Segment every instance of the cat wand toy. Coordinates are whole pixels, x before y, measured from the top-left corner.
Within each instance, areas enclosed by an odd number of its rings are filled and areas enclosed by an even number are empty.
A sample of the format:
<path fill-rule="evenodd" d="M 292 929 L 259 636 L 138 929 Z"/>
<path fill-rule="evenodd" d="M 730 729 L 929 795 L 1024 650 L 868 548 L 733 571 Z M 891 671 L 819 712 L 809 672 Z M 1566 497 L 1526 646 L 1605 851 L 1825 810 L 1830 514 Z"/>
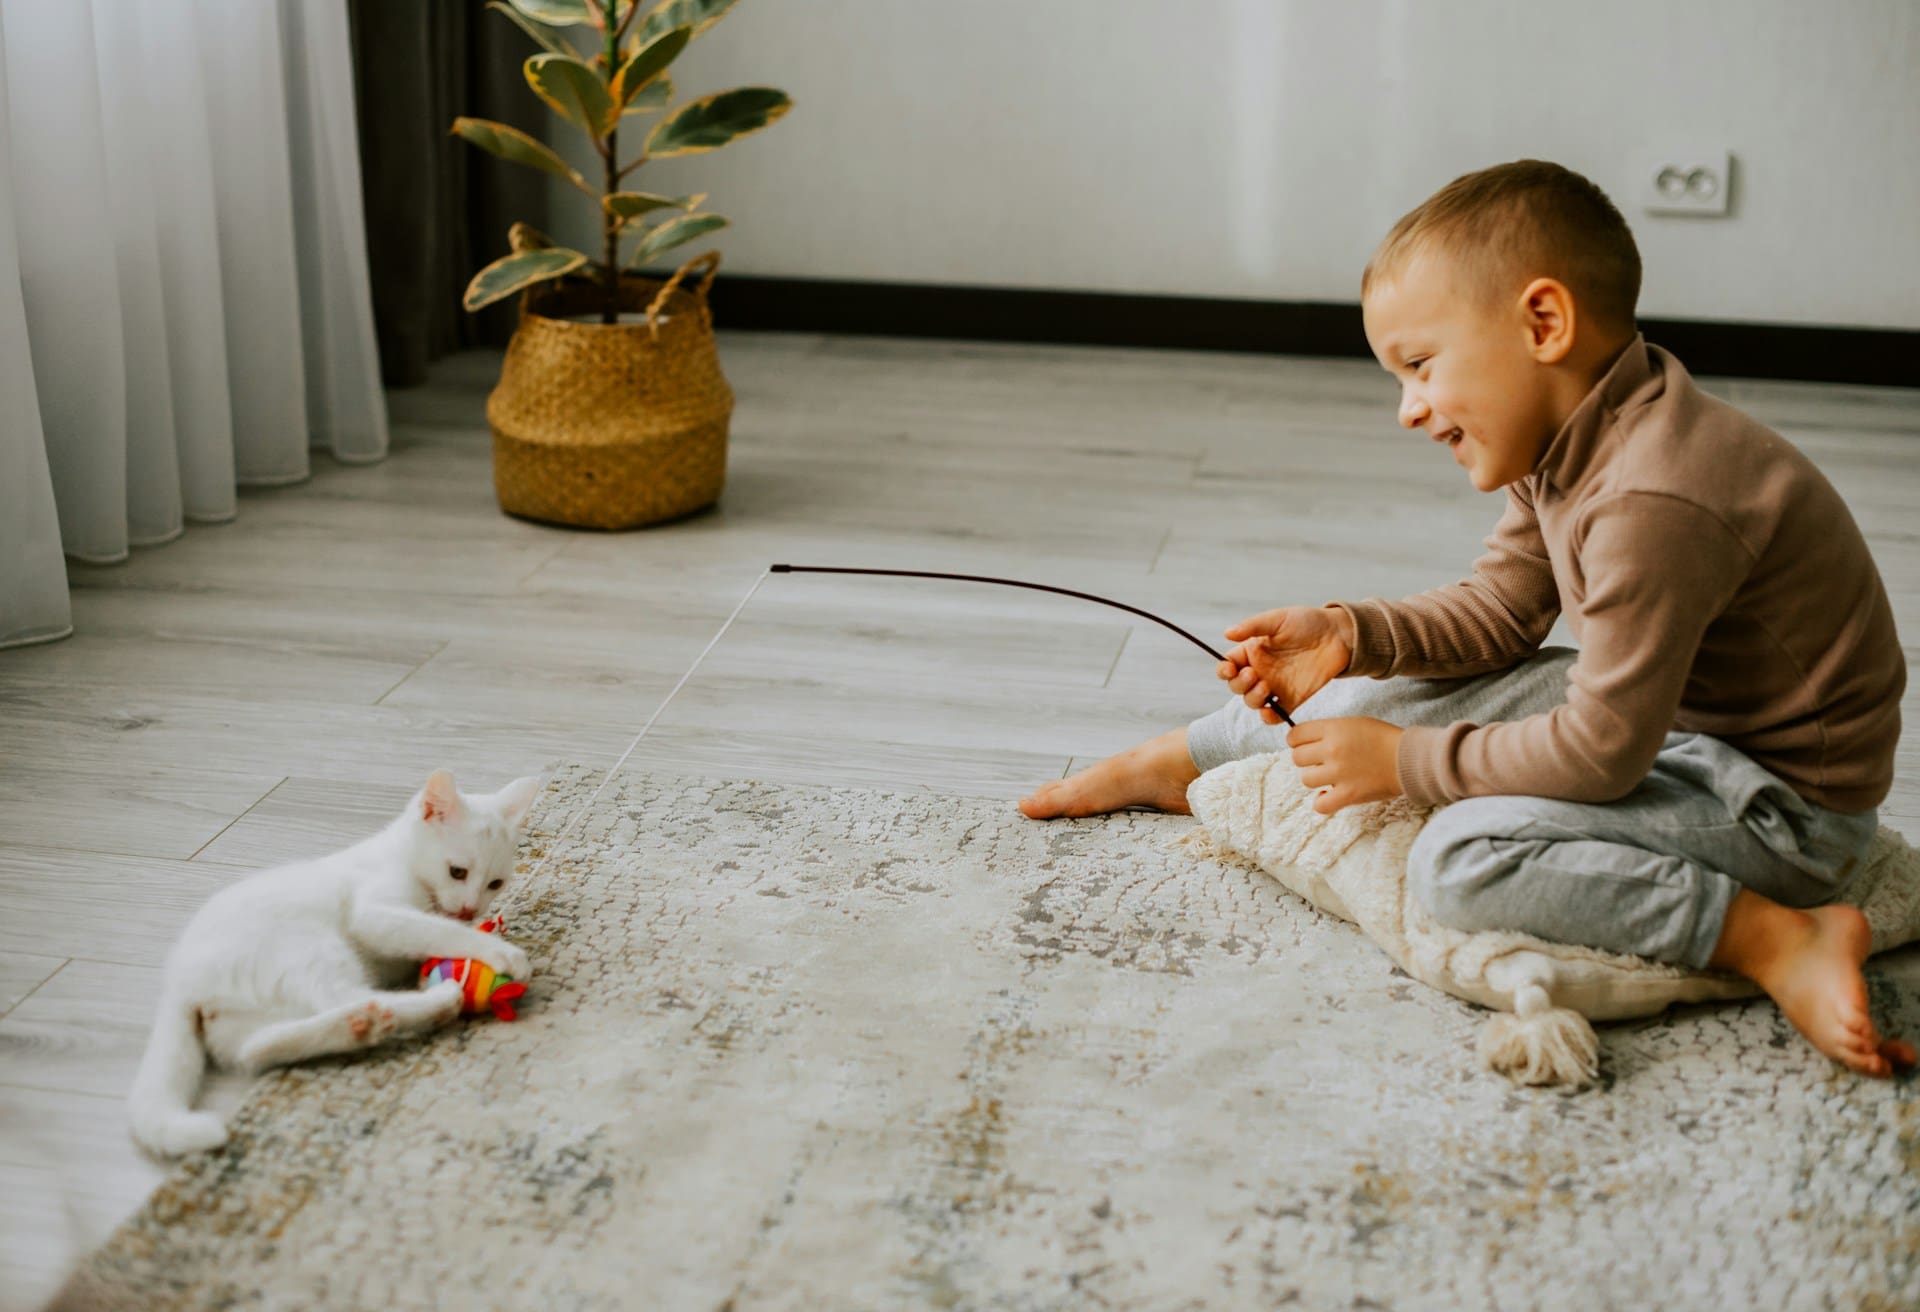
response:
<path fill-rule="evenodd" d="M 827 567 L 774 564 L 768 567 L 768 573 L 781 574 L 803 573 L 883 576 L 951 580 L 1013 587 L 1057 594 L 1093 602 L 1131 613 L 1172 631 L 1208 653 L 1217 662 L 1226 660 L 1225 656 L 1191 633 L 1170 621 L 1134 606 L 1097 595 L 1055 586 L 996 577 L 965 574 L 876 568 Z M 1264 704 L 1290 726 L 1295 724 L 1276 696 L 1270 693 Z"/>
<path fill-rule="evenodd" d="M 1216 662 L 1225 660 L 1224 655 L 1184 629 L 1163 618 L 1128 604 L 1076 590 L 1018 580 L 965 574 L 871 568 L 799 566 L 784 563 L 771 565 L 761 574 L 627 746 L 584 803 L 576 807 L 531 865 L 530 874 L 538 874 L 553 860 L 578 823 L 614 779 L 669 706 L 738 619 L 770 574 L 808 573 L 907 577 L 982 583 L 1033 590 L 1074 597 L 1128 612 L 1168 629 L 1207 652 Z M 1273 694 L 1263 703 L 1291 727 L 1295 723 Z"/>

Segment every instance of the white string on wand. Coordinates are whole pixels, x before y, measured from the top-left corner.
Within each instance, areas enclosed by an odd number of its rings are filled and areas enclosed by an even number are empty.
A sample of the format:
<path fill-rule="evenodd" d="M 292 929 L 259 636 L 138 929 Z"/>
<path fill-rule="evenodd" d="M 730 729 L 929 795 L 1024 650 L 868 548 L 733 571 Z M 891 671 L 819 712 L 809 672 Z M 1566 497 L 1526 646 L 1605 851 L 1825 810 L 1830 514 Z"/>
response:
<path fill-rule="evenodd" d="M 589 810 L 607 786 L 618 774 L 630 756 L 707 657 L 712 652 L 744 610 L 772 571 L 764 570 L 746 594 L 635 736 L 586 802 L 575 809 L 562 829 L 548 844 L 545 854 L 529 873 L 529 878 L 543 869 L 571 833 L 575 822 Z"/>

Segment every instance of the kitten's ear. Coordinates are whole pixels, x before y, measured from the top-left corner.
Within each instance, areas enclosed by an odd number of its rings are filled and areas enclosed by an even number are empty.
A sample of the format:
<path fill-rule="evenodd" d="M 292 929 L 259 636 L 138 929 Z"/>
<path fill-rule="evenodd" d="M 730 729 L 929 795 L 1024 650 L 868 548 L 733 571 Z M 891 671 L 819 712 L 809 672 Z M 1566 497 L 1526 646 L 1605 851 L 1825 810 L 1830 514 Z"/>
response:
<path fill-rule="evenodd" d="M 503 818 L 516 830 L 524 827 L 533 803 L 540 794 L 544 782 L 541 776 L 533 775 L 517 779 L 495 794 L 493 800 Z"/>
<path fill-rule="evenodd" d="M 449 771 L 442 769 L 434 772 L 429 778 L 422 792 L 420 818 L 426 822 L 447 821 L 459 810 L 459 800 L 453 776 Z"/>

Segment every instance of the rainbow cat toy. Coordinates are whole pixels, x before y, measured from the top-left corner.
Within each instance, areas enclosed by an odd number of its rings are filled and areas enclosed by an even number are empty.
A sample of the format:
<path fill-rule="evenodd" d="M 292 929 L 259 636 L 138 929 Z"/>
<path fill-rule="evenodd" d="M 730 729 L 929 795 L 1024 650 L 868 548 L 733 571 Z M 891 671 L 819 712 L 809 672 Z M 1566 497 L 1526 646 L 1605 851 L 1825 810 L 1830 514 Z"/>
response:
<path fill-rule="evenodd" d="M 431 958 L 422 965 L 420 977 L 421 987 L 426 988 L 444 980 L 453 980 L 462 986 L 462 1011 L 468 1014 L 490 1011 L 500 1021 L 513 1021 L 517 1017 L 512 1003 L 526 992 L 525 984 L 497 974 L 483 962 L 467 959 Z M 498 917 L 481 922 L 474 927 L 481 932 L 504 933 L 504 918 Z"/>

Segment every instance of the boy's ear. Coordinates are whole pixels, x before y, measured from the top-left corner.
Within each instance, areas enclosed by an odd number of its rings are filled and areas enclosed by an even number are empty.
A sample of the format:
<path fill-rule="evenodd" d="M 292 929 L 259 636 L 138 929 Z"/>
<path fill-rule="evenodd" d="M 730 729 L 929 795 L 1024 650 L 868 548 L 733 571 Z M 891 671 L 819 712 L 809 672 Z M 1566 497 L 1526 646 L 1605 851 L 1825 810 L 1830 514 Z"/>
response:
<path fill-rule="evenodd" d="M 427 822 L 444 822 L 452 817 L 459 809 L 459 800 L 453 777 L 449 771 L 443 769 L 432 772 L 421 794 L 421 818 Z"/>
<path fill-rule="evenodd" d="M 540 794 L 544 782 L 541 776 L 531 775 L 517 779 L 494 795 L 494 801 L 500 813 L 515 830 L 524 828 L 533 803 Z"/>
<path fill-rule="evenodd" d="M 1571 291 L 1558 280 L 1544 277 L 1533 280 L 1521 293 L 1521 308 L 1529 335 L 1532 354 L 1541 363 L 1554 364 L 1564 359 L 1573 349 L 1577 324 L 1577 309 Z"/>

